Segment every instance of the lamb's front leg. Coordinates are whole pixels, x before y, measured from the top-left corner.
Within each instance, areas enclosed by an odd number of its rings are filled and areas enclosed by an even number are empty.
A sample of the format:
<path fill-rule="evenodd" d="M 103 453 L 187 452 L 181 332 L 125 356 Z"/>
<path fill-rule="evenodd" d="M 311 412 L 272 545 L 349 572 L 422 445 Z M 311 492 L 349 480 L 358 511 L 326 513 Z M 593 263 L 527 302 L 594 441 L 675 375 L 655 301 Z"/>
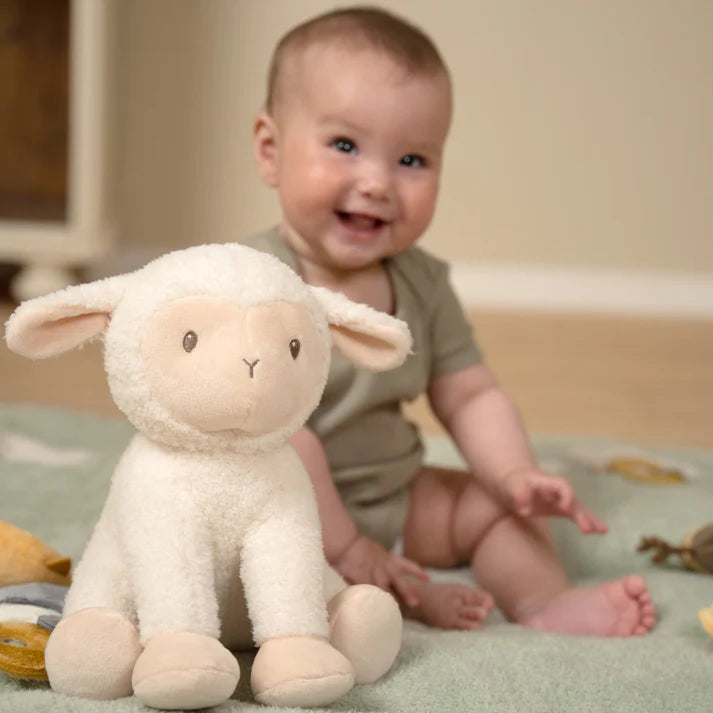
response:
<path fill-rule="evenodd" d="M 218 604 L 216 599 L 212 549 L 209 533 L 193 503 L 168 486 L 143 497 L 141 502 L 134 502 L 131 517 L 124 533 L 141 638 L 144 649 L 133 670 L 132 683 L 135 695 L 145 704 L 162 709 L 189 709 L 204 708 L 220 704 L 233 694 L 239 678 L 239 668 L 234 656 L 219 642 Z"/>
<path fill-rule="evenodd" d="M 112 534 L 112 529 L 105 511 L 95 529 L 84 553 L 73 575 L 73 581 L 66 598 L 62 619 L 49 637 L 45 652 L 45 663 L 51 688 L 66 695 L 96 699 L 113 699 L 132 695 L 131 675 L 135 664 L 141 652 L 137 628 L 133 620 L 133 610 L 129 602 L 128 584 L 119 546 Z"/>
<path fill-rule="evenodd" d="M 295 503 L 283 507 L 279 516 L 271 517 L 252 527 L 244 541 L 241 563 L 241 575 L 256 644 L 260 647 L 252 667 L 251 684 L 256 700 L 264 704 L 280 706 L 316 706 L 328 704 L 345 694 L 354 685 L 354 670 L 350 662 L 328 642 L 329 628 L 323 586 L 324 560 L 319 526 Z"/>

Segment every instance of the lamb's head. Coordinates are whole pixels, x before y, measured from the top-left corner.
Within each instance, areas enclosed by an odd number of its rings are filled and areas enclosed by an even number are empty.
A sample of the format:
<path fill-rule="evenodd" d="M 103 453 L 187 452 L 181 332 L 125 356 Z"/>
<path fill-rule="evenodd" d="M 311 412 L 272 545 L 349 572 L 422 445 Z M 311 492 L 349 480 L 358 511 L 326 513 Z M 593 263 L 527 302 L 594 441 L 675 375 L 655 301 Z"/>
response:
<path fill-rule="evenodd" d="M 106 371 L 114 401 L 136 427 L 151 438 L 178 448 L 209 449 L 220 447 L 255 450 L 270 448 L 287 439 L 301 426 L 318 403 L 327 378 L 332 343 L 359 366 L 380 371 L 403 363 L 412 344 L 406 324 L 323 288 L 310 287 L 275 257 L 238 245 L 205 245 L 170 253 L 129 274 L 69 288 L 22 304 L 8 321 L 6 336 L 10 349 L 33 358 L 57 355 L 103 333 Z"/>

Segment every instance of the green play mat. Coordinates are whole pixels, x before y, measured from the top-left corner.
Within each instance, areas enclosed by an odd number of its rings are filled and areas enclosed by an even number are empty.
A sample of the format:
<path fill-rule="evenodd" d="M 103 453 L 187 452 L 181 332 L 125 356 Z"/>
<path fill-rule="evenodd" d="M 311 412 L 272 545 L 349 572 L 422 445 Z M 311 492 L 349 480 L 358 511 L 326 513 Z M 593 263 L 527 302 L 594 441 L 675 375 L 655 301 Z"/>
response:
<path fill-rule="evenodd" d="M 512 712 L 707 713 L 713 710 L 713 641 L 698 623 L 697 610 L 713 603 L 713 577 L 686 571 L 675 562 L 658 568 L 635 549 L 641 535 L 655 534 L 675 543 L 700 524 L 713 521 L 713 453 L 673 448 L 645 448 L 636 444 L 575 437 L 542 437 L 534 440 L 542 464 L 573 480 L 580 498 L 607 522 L 611 532 L 603 537 L 582 537 L 569 522 L 556 522 L 556 538 L 568 570 L 575 582 L 595 581 L 633 572 L 646 576 L 661 618 L 650 636 L 628 639 L 602 639 L 535 633 L 507 623 L 495 613 L 480 631 L 472 633 L 434 631 L 414 623 L 407 623 L 402 653 L 390 674 L 377 684 L 356 688 L 328 710 L 400 713 Z M 88 414 L 24 405 L 0 405 L 0 518 L 31 532 L 64 555 L 78 558 L 104 501 L 112 469 L 133 430 L 123 421 Z M 81 713 L 149 711 L 133 698 L 110 702 L 67 699 L 49 690 L 46 684 L 26 684 L 0 674 L 0 713 Z M 681 469 L 687 477 L 683 485 L 651 485 L 601 471 L 600 464 L 619 451 L 658 458 Z M 434 438 L 427 441 L 428 460 L 444 465 L 458 465 L 461 460 L 446 439 Z M 215 710 L 255 712 L 264 708 L 252 703 L 245 683 L 232 699 Z M 435 572 L 434 577 L 468 581 L 468 571 Z M 247 680 L 251 655 L 242 653 L 243 682 Z"/>

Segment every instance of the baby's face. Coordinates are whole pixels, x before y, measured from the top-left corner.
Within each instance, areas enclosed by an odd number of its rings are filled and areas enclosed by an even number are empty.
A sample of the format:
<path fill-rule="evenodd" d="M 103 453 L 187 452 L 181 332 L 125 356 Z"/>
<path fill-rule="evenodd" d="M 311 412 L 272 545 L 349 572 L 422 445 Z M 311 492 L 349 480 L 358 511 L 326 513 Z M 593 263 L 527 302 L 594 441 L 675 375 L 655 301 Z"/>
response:
<path fill-rule="evenodd" d="M 287 73 L 274 118 L 275 144 L 275 165 L 273 185 L 279 188 L 284 228 L 294 245 L 310 259 L 328 268 L 343 270 L 359 269 L 406 249 L 423 233 L 433 216 L 438 190 L 443 149 L 450 122 L 451 110 L 450 86 L 445 75 L 410 74 L 385 55 L 370 50 L 350 51 L 334 47 L 316 46 L 308 49 Z"/>

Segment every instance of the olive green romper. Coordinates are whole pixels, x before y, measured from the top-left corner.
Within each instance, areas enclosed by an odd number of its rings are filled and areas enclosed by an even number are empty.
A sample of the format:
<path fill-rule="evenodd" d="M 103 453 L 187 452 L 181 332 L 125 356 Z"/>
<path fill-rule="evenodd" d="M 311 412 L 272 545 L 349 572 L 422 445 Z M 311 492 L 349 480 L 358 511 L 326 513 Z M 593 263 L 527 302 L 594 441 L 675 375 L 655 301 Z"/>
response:
<path fill-rule="evenodd" d="M 417 427 L 403 416 L 401 403 L 422 395 L 434 378 L 480 362 L 483 356 L 473 337 L 473 332 L 449 283 L 447 264 L 417 247 L 411 248 L 385 261 L 395 294 L 396 316 L 408 324 L 413 337 L 412 353 L 401 367 L 381 374 L 357 369 L 338 353 L 334 354 L 326 387 L 321 402 L 307 424 L 321 440 L 338 490 L 360 533 L 391 548 L 402 533 L 408 511 L 409 485 L 422 466 L 423 446 Z M 242 241 L 246 245 L 274 255 L 299 273 L 297 257 L 276 227 L 269 231 L 251 236 Z"/>

